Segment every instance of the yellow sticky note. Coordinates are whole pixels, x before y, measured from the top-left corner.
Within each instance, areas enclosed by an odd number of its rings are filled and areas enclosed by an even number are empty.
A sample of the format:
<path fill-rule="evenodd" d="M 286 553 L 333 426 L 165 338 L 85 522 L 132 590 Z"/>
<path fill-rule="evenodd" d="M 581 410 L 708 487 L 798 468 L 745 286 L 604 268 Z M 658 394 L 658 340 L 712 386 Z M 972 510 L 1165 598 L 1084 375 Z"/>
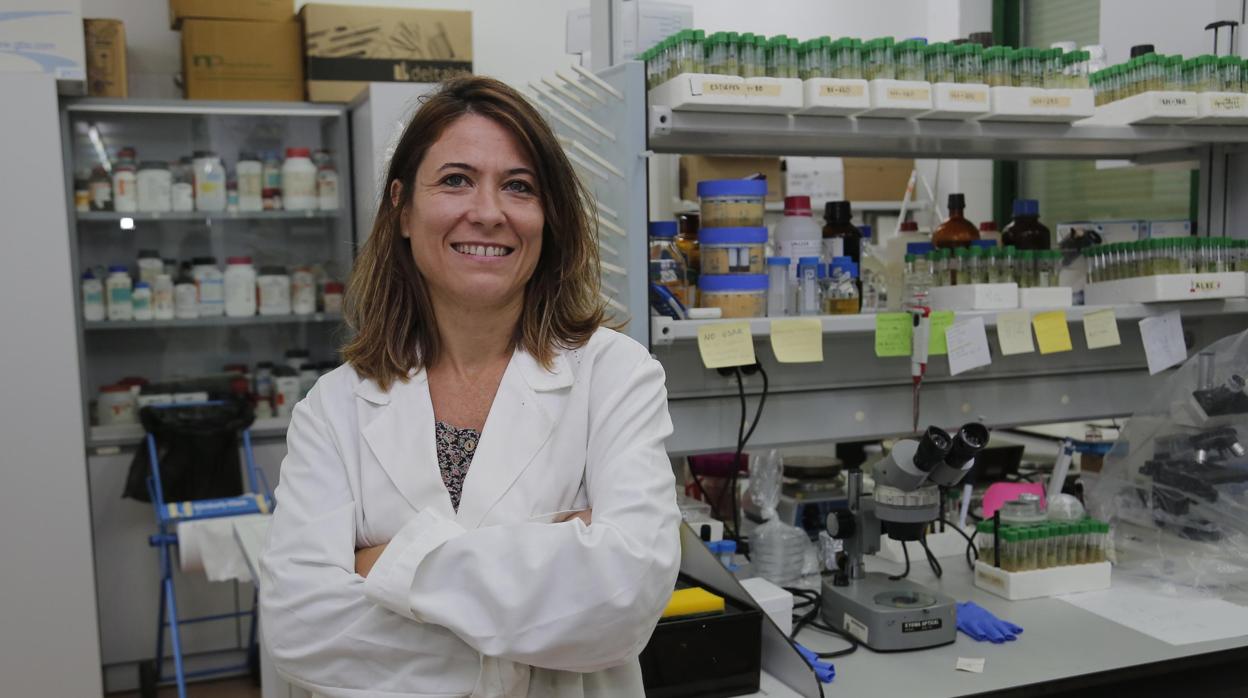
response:
<path fill-rule="evenodd" d="M 1002 313 L 997 316 L 997 334 L 1002 355 L 1007 356 L 1035 352 L 1029 311 L 1012 312 Z"/>
<path fill-rule="evenodd" d="M 913 320 L 909 313 L 880 313 L 875 316 L 876 321 L 875 336 L 875 353 L 877 357 L 909 357 L 912 353 Z"/>
<path fill-rule="evenodd" d="M 698 340 L 698 348 L 705 367 L 709 369 L 750 365 L 756 362 L 749 321 L 740 322 L 712 323 L 699 327 Z"/>
<path fill-rule="evenodd" d="M 777 360 L 781 363 L 823 362 L 823 346 L 822 323 L 818 318 L 773 319 L 770 326 L 770 341 Z"/>
<path fill-rule="evenodd" d="M 1118 330 L 1116 315 L 1112 309 L 1107 309 L 1090 313 L 1084 315 L 1083 322 L 1085 336 L 1089 350 L 1119 346 L 1121 342 Z"/>
<path fill-rule="evenodd" d="M 1039 313 L 1032 318 L 1032 323 L 1041 355 L 1069 351 L 1073 349 L 1065 311 L 1055 311 Z"/>
<path fill-rule="evenodd" d="M 954 324 L 955 316 L 954 311 L 934 311 L 930 315 L 929 355 L 943 355 L 947 354 L 946 330 Z"/>

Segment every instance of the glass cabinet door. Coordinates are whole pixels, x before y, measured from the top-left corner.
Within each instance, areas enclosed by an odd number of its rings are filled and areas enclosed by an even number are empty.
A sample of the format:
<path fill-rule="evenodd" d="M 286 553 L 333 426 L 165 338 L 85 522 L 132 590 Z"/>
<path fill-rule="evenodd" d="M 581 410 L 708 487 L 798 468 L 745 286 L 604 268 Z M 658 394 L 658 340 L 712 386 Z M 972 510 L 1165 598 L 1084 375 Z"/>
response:
<path fill-rule="evenodd" d="M 335 106 L 86 100 L 67 102 L 63 111 L 66 175 L 70 184 L 73 264 L 81 276 L 77 293 L 84 409 L 89 423 L 88 446 L 134 443 L 139 435 L 137 408 L 149 403 L 189 401 L 230 393 L 247 396 L 257 408 L 256 435 L 282 435 L 294 404 L 319 376 L 338 365 L 338 350 L 345 337 L 341 320 L 341 296 L 354 254 L 345 109 Z"/>

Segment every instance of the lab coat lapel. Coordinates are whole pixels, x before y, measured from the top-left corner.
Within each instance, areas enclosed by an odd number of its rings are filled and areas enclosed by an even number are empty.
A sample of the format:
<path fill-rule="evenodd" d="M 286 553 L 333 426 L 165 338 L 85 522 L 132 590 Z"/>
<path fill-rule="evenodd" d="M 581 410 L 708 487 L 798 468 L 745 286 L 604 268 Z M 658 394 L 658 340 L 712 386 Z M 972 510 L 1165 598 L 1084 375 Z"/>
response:
<path fill-rule="evenodd" d="M 456 521 L 469 530 L 479 527 L 496 504 L 530 465 L 549 438 L 561 414 L 567 392 L 573 381 L 571 369 L 562 353 L 557 354 L 549 372 L 523 350 L 517 350 L 507 368 L 492 405 L 465 482 Z"/>
<path fill-rule="evenodd" d="M 356 394 L 375 404 L 380 413 L 362 429 L 364 438 L 380 465 L 399 492 L 418 511 L 433 509 L 447 518 L 453 517 L 454 513 L 438 467 L 435 440 L 434 418 L 426 374 L 420 371 L 410 374 L 408 382 L 396 382 L 387 393 L 382 393 L 370 380 L 362 383 Z"/>

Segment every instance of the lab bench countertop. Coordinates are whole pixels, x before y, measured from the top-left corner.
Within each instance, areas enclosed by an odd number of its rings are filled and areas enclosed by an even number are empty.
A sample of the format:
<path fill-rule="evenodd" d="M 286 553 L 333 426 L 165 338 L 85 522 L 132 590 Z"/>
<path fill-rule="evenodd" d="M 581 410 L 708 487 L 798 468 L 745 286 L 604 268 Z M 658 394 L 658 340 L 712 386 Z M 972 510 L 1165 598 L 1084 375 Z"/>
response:
<path fill-rule="evenodd" d="M 1025 628 L 1017 641 L 1000 644 L 977 642 L 960 632 L 952 645 L 905 652 L 880 653 L 861 647 L 851 655 L 831 660 L 836 668 L 835 682 L 825 687 L 825 694 L 853 696 L 857 698 L 913 696 L 941 698 L 1007 691 L 1012 695 L 1051 694 L 1056 690 L 1093 687 L 1168 670 L 1159 663 L 1173 667 L 1187 659 L 1209 659 L 1216 653 L 1237 649 L 1248 657 L 1248 636 L 1183 645 L 1172 645 L 1093 614 L 1057 598 L 1009 601 L 973 586 L 972 573 L 962 558 L 942 558 L 943 578 L 938 580 L 920 555 L 911 567 L 910 579 L 962 601 L 974 601 L 997 616 Z M 844 649 L 845 641 L 809 627 L 800 633 L 797 641 L 817 652 Z M 983 674 L 954 670 L 957 658 L 985 658 Z M 869 556 L 867 569 L 895 574 L 901 572 L 901 565 Z M 757 695 L 787 698 L 795 694 L 773 689 Z"/>

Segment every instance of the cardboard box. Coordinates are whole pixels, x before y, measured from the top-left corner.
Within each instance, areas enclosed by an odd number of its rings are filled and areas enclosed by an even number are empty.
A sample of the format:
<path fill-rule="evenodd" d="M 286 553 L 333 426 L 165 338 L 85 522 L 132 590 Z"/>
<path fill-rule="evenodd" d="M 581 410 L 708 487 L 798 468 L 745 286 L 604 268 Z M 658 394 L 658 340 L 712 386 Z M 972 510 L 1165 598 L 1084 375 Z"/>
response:
<path fill-rule="evenodd" d="M 914 168 L 914 161 L 910 159 L 843 158 L 845 200 L 853 202 L 901 201 L 904 195 L 910 175 Z"/>
<path fill-rule="evenodd" d="M 169 8 L 170 24 L 172 29 L 179 29 L 184 19 L 203 19 L 261 21 L 278 22 L 290 20 L 294 18 L 294 0 L 169 0 Z"/>
<path fill-rule="evenodd" d="M 63 83 L 57 86 L 61 92 L 71 94 L 84 94 L 86 74 L 81 0 L 6 0 L 3 4 L 3 19 L 0 23 L 0 72 L 47 73 Z"/>
<path fill-rule="evenodd" d="M 780 157 L 754 157 L 690 155 L 681 157 L 679 176 L 681 197 L 686 201 L 698 202 L 697 189 L 698 182 L 706 180 L 737 179 L 760 173 L 765 175 L 768 184 L 767 201 L 782 201 L 784 194 L 784 176 L 782 171 Z"/>
<path fill-rule="evenodd" d="M 183 62 L 185 92 L 188 99 L 289 101 L 302 101 L 304 88 L 300 48 L 302 35 L 297 21 L 275 22 L 185 20 L 182 32 Z"/>
<path fill-rule="evenodd" d="M 467 11 L 420 10 L 388 7 L 369 7 L 311 4 L 300 9 L 300 19 L 303 25 L 308 95 L 312 102 L 349 102 L 370 82 L 435 82 L 472 72 L 472 14 Z"/>
<path fill-rule="evenodd" d="M 114 19 L 85 19 L 84 24 L 85 45 L 87 68 L 87 92 L 89 96 L 99 97 L 124 98 L 128 96 L 125 29 L 123 21 Z"/>

